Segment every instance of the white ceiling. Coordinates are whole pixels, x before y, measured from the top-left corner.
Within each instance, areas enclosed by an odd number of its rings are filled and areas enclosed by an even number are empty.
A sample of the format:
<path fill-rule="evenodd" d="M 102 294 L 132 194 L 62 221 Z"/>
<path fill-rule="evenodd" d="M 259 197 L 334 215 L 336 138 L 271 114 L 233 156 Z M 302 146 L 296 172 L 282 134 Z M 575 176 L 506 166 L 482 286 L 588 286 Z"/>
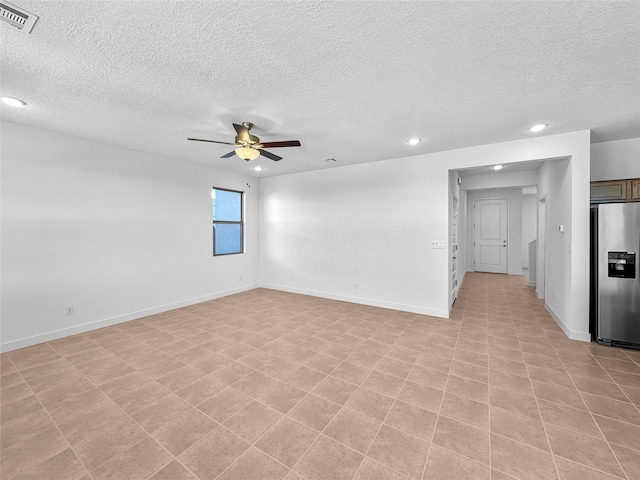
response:
<path fill-rule="evenodd" d="M 592 128 L 594 142 L 640 137 L 640 1 L 545 2 L 309 1 L 41 1 L 11 0 L 15 5 L 41 16 L 30 35 L 0 22 L 1 92 L 28 101 L 27 109 L 2 108 L 2 119 L 186 161 L 258 176 L 275 175 L 399 157 L 530 137 L 529 126 L 543 121 L 551 126 L 538 136 Z M 254 133 L 264 141 L 300 139 L 302 147 L 270 150 L 285 158 L 277 163 L 262 157 L 248 164 L 236 157 L 219 159 L 232 148 L 227 146 L 186 141 L 187 136 L 233 142 L 232 122 L 254 122 Z M 414 135 L 425 140 L 413 148 L 405 142 Z M 267 169 L 259 174 L 249 168 L 258 163 Z M 328 156 L 338 160 L 333 164 L 322 161 Z"/>

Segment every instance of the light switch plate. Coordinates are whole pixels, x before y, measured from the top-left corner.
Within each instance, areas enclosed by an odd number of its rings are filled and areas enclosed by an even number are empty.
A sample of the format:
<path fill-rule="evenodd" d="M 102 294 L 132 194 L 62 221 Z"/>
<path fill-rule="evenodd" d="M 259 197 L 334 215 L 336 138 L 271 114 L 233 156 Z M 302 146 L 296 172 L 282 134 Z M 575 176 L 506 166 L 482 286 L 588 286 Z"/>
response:
<path fill-rule="evenodd" d="M 446 248 L 446 242 L 444 241 L 432 241 L 432 248 L 435 249 L 442 249 Z"/>

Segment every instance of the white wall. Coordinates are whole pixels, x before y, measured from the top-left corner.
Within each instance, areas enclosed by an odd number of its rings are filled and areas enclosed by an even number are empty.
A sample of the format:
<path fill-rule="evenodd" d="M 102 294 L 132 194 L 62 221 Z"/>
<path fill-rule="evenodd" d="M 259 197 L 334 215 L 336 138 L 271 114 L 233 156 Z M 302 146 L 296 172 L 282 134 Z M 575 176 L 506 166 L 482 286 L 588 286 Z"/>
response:
<path fill-rule="evenodd" d="M 509 245 L 507 257 L 507 273 L 511 275 L 522 275 L 522 188 L 499 188 L 489 190 L 475 190 L 467 191 L 467 210 L 469 213 L 467 220 L 466 230 L 467 236 L 467 271 L 474 271 L 474 230 L 473 226 L 474 218 L 474 201 L 487 198 L 508 198 L 508 237 Z"/>
<path fill-rule="evenodd" d="M 572 255 L 575 262 L 549 265 L 548 276 L 561 275 L 570 279 L 570 287 L 560 299 L 562 321 L 579 332 L 588 331 L 589 188 L 589 130 L 498 144 L 494 144 L 311 172 L 262 179 L 262 207 L 261 284 L 272 288 L 395 308 L 446 317 L 448 313 L 450 274 L 450 251 L 430 248 L 432 240 L 449 239 L 449 170 L 503 163 L 570 157 L 573 174 L 569 179 L 569 194 L 558 198 L 571 213 Z M 355 281 L 361 286 L 358 290 L 352 288 Z"/>
<path fill-rule="evenodd" d="M 610 180 L 614 180 L 632 178 L 640 178 L 640 138 L 632 138 L 623 140 L 607 142 L 597 143 L 591 145 L 591 173 L 590 177 L 591 181 Z"/>
<path fill-rule="evenodd" d="M 10 123 L 2 122 L 2 249 L 1 322 L 2 350 L 9 350 L 255 287 L 259 281 L 259 184 L 254 179 L 104 144 Z M 211 186 L 246 191 L 246 254 L 212 258 Z M 74 316 L 65 316 L 65 306 L 74 305 Z"/>
<path fill-rule="evenodd" d="M 536 226 L 537 212 L 537 195 L 522 195 L 522 262 L 523 268 L 530 268 L 529 253 L 529 243 L 537 238 L 537 230 Z"/>

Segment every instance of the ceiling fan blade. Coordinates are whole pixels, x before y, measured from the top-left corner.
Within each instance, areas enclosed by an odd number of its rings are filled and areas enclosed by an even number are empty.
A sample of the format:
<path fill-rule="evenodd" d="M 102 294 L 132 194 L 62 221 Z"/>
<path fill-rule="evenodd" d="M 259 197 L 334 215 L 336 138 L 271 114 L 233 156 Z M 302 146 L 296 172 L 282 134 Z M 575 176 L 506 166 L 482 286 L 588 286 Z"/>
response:
<path fill-rule="evenodd" d="M 233 125 L 238 135 L 241 139 L 249 141 L 250 137 L 249 130 L 243 125 L 239 125 L 234 123 Z"/>
<path fill-rule="evenodd" d="M 297 147 L 301 146 L 301 145 L 300 141 L 296 140 L 292 140 L 294 141 L 279 141 L 262 143 L 262 146 L 266 148 L 287 147 Z"/>
<path fill-rule="evenodd" d="M 274 161 L 278 161 L 282 159 L 283 158 L 267 151 L 261 149 L 259 151 L 261 155 L 266 157 Z"/>
<path fill-rule="evenodd" d="M 229 158 L 235 155 L 235 150 L 232 151 L 220 157 L 221 158 Z"/>
<path fill-rule="evenodd" d="M 197 141 L 204 142 L 221 144 L 230 145 L 235 145 L 235 143 L 224 142 L 220 141 L 209 140 L 193 138 L 187 138 L 187 140 L 193 141 Z"/>

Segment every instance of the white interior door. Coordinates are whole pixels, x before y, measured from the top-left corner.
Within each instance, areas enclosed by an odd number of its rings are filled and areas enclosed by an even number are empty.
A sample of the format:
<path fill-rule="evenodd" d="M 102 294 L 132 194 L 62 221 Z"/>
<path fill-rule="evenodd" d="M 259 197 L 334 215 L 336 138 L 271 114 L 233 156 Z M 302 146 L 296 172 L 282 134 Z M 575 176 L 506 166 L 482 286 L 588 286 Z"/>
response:
<path fill-rule="evenodd" d="M 508 231 L 508 199 L 504 198 L 474 200 L 474 271 L 497 273 L 507 273 Z"/>

